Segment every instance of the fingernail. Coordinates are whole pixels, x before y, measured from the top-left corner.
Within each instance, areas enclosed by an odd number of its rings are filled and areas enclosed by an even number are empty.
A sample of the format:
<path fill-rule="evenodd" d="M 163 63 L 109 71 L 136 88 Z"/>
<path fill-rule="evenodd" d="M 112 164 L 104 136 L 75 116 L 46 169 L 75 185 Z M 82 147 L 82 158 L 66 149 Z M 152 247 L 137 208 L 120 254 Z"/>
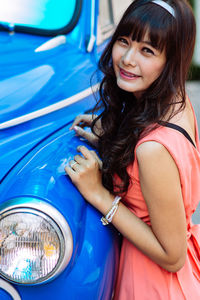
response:
<path fill-rule="evenodd" d="M 83 145 L 80 145 L 77 147 L 77 151 L 80 151 L 80 149 L 82 146 Z"/>
<path fill-rule="evenodd" d="M 74 129 L 77 131 L 79 130 L 79 127 L 75 125 L 73 128 Z"/>

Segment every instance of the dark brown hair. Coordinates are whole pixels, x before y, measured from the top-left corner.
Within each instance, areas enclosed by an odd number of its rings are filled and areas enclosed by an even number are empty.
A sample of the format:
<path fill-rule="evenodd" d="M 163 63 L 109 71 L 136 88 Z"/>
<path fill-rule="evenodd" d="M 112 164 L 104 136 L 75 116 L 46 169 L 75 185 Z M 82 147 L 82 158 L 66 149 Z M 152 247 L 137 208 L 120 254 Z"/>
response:
<path fill-rule="evenodd" d="M 166 2 L 173 7 L 175 14 L 175 18 L 166 10 L 148 0 L 135 0 L 126 10 L 110 41 L 104 51 L 99 62 L 99 68 L 103 72 L 104 76 L 100 86 L 100 100 L 96 107 L 98 108 L 99 104 L 103 105 L 103 110 L 99 117 L 94 121 L 92 129 L 95 133 L 95 123 L 97 119 L 101 119 L 103 133 L 99 138 L 99 153 L 103 162 L 102 177 L 104 186 L 113 193 L 125 193 L 129 185 L 129 176 L 127 172 L 127 166 L 134 161 L 134 149 L 139 139 L 146 134 L 149 129 L 153 130 L 174 105 L 178 100 L 181 104 L 180 109 L 185 108 L 185 84 L 194 49 L 196 32 L 195 20 L 190 5 L 184 0 L 170 0 Z M 147 31 L 152 45 L 161 51 L 165 50 L 166 56 L 166 64 L 162 73 L 143 94 L 140 99 L 136 99 L 133 94 L 123 90 L 117 86 L 116 79 L 112 63 L 112 49 L 114 44 L 119 36 L 131 36 L 132 40 L 141 41 Z M 117 183 L 114 179 L 116 174 L 121 180 Z M 169 120 L 177 112 L 172 110 Z"/>

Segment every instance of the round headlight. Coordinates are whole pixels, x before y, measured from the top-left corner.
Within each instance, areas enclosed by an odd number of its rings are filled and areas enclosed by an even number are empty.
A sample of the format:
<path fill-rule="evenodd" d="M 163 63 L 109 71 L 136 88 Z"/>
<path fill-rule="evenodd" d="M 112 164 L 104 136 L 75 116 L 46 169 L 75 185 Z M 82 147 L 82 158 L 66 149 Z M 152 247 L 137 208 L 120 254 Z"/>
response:
<path fill-rule="evenodd" d="M 62 215 L 57 210 L 47 203 L 39 201 L 32 201 L 24 203 L 20 202 L 8 207 L 1 212 L 0 213 L 0 274 L 7 279 L 16 283 L 31 284 L 41 283 L 51 279 L 58 275 L 67 265 L 72 255 L 73 244 L 71 231 L 68 224 Z"/>

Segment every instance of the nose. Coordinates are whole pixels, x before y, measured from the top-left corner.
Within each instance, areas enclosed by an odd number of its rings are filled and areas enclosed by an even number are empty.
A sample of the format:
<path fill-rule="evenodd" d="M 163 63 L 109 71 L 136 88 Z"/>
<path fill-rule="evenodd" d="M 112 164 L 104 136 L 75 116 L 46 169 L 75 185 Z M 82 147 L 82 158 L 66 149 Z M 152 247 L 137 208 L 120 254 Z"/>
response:
<path fill-rule="evenodd" d="M 122 61 L 124 65 L 128 65 L 135 66 L 137 65 L 136 60 L 136 49 L 132 48 L 134 47 L 129 47 L 126 51 L 122 57 Z"/>

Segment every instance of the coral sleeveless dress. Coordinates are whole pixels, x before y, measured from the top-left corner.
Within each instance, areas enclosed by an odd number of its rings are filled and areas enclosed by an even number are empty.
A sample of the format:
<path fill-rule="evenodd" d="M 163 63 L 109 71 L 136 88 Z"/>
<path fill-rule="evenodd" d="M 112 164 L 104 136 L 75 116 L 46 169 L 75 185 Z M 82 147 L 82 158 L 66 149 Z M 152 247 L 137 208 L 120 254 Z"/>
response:
<path fill-rule="evenodd" d="M 169 152 L 173 158 L 179 170 L 187 223 L 187 242 L 188 246 L 186 262 L 182 269 L 175 273 L 168 272 L 155 263 L 146 256 L 125 238 L 123 239 L 118 277 L 117 282 L 114 299 L 117 300 L 200 300 L 200 225 L 193 225 L 191 218 L 200 200 L 200 146 L 199 142 L 197 122 L 196 123 L 196 149 L 192 144 L 182 133 L 174 129 L 162 126 L 156 129 L 138 142 L 137 146 L 146 141 L 156 141 L 163 145 Z M 134 214 L 150 225 L 150 220 L 146 204 L 141 191 L 139 179 L 139 173 L 137 161 L 136 159 L 133 164 L 127 168 L 131 178 L 132 184 L 128 191 L 124 202 Z"/>

